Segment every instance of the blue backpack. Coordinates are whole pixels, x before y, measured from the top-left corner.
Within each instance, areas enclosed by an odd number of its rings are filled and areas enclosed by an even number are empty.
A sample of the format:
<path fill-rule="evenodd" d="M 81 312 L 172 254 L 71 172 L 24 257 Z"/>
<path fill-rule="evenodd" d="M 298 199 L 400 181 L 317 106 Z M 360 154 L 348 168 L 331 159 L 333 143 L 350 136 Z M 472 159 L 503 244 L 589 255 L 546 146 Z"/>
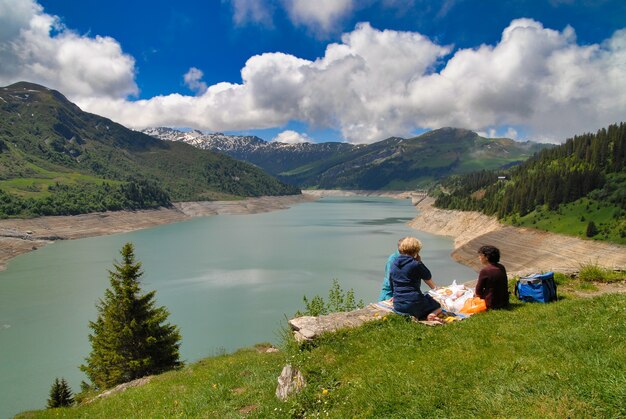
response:
<path fill-rule="evenodd" d="M 518 298 L 520 300 L 528 302 L 540 302 L 545 303 L 557 300 L 557 286 L 554 280 L 554 272 L 548 272 L 541 274 L 537 274 L 527 277 L 520 278 L 516 283 L 515 290 L 515 294 Z"/>

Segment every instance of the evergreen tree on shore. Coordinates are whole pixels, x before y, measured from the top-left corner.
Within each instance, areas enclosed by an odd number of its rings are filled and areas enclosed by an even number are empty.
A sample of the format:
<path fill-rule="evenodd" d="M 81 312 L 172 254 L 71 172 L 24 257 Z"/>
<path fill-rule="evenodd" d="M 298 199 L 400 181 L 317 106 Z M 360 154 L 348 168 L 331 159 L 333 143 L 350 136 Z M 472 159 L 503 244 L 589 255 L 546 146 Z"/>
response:
<path fill-rule="evenodd" d="M 50 390 L 49 397 L 47 403 L 47 407 L 50 408 L 64 407 L 71 406 L 74 402 L 73 395 L 68 383 L 64 378 L 56 378 Z"/>
<path fill-rule="evenodd" d="M 93 332 L 89 337 L 93 350 L 80 369 L 85 372 L 95 386 L 101 390 L 148 375 L 160 373 L 183 365 L 179 360 L 180 335 L 177 327 L 165 322 L 169 314 L 165 307 L 155 307 L 155 290 L 141 295 L 140 278 L 143 274 L 140 262 L 135 261 L 134 249 L 132 243 L 126 243 L 121 250 L 122 263 L 114 263 L 114 270 L 109 271 L 110 288 L 106 290 L 104 298 L 97 304 L 98 316 L 97 321 L 88 323 Z"/>

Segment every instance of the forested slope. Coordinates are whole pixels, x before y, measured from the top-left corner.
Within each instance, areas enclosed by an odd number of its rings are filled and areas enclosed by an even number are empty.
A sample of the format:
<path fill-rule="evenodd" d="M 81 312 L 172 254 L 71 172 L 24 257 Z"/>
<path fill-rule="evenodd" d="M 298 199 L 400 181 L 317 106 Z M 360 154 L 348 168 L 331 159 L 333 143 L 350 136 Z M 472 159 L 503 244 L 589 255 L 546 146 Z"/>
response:
<path fill-rule="evenodd" d="M 604 128 L 593 134 L 585 134 L 568 139 L 565 143 L 557 147 L 541 151 L 521 165 L 502 171 L 481 171 L 462 176 L 451 177 L 442 182 L 435 205 L 441 208 L 465 210 L 476 210 L 495 215 L 517 225 L 526 225 L 578 235 L 601 238 L 619 242 L 626 241 L 626 123 L 620 123 Z"/>

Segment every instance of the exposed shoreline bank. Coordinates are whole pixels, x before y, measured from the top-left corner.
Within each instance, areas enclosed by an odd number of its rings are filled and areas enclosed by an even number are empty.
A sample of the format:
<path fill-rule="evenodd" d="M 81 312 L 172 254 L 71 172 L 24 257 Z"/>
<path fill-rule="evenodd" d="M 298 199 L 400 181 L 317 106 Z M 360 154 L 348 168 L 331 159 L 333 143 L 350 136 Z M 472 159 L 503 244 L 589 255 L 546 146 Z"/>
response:
<path fill-rule="evenodd" d="M 0 220 L 0 270 L 5 269 L 8 261 L 14 257 L 39 248 L 58 240 L 67 240 L 121 233 L 188 220 L 195 217 L 225 214 L 251 214 L 285 209 L 302 202 L 307 202 L 328 196 L 378 196 L 399 199 L 412 199 L 418 213 L 408 224 L 411 228 L 433 234 L 448 236 L 454 239 L 453 259 L 476 270 L 480 268 L 476 255 L 478 248 L 486 243 L 499 247 L 502 253 L 502 261 L 511 275 L 553 270 L 564 272 L 577 272 L 581 264 L 594 263 L 613 269 L 626 269 L 626 247 L 524 228 L 518 228 L 501 224 L 497 219 L 477 212 L 466 212 L 438 209 L 433 206 L 433 199 L 412 191 L 364 191 L 308 190 L 301 195 L 252 198 L 236 201 L 180 202 L 171 207 L 148 210 L 95 213 L 72 216 L 55 216 L 26 219 Z"/>
<path fill-rule="evenodd" d="M 271 196 L 232 201 L 183 202 L 173 204 L 172 208 L 161 208 L 149 210 L 107 212 L 84 214 L 73 216 L 50 216 L 27 219 L 10 219 L 0 220 L 0 271 L 6 269 L 6 263 L 11 259 L 59 240 L 69 240 L 128 232 L 187 220 L 197 217 L 225 214 L 251 214 L 286 209 L 295 204 L 318 199 L 311 194 L 284 196 Z"/>
<path fill-rule="evenodd" d="M 478 271 L 480 267 L 477 257 L 477 252 L 480 246 L 489 244 L 499 248 L 502 255 L 502 262 L 506 267 L 509 275 L 524 275 L 538 272 L 555 271 L 566 273 L 579 272 L 581 265 L 593 263 L 611 269 L 626 269 L 626 247 L 615 244 L 577 238 L 549 232 L 526 228 L 520 228 L 502 224 L 494 217 L 485 215 L 480 212 L 444 210 L 433 207 L 433 198 L 426 198 L 417 205 L 418 216 L 408 224 L 413 228 L 433 234 L 451 236 L 456 241 L 452 255 L 453 259 Z"/>

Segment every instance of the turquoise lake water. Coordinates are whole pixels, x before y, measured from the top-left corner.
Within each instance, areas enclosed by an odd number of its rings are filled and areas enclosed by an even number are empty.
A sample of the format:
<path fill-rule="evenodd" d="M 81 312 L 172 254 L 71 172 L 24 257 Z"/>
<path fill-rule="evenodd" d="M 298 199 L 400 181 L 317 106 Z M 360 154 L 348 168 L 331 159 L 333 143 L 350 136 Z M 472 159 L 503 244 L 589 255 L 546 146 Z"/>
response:
<path fill-rule="evenodd" d="M 284 318 L 303 308 L 302 297 L 326 296 L 334 278 L 338 279 L 343 289 L 354 289 L 356 297 L 366 303 L 376 301 L 382 280 L 385 262 L 400 237 L 412 235 L 423 241 L 422 261 L 430 268 L 437 285 L 448 285 L 454 280 L 463 282 L 475 278 L 476 272 L 451 260 L 452 239 L 412 230 L 404 224 L 417 214 L 410 201 L 379 198 L 325 198 L 314 202 L 298 204 L 289 209 L 262 214 L 213 216 L 122 234 L 55 243 L 10 261 L 6 271 L 0 272 L 0 419 L 24 410 L 44 408 L 54 377 L 65 377 L 76 392 L 85 378 L 78 368 L 90 351 L 88 321 L 96 319 L 96 303 L 109 285 L 107 274 L 124 243 L 133 242 L 137 258 L 143 265 L 142 290 L 156 290 L 157 304 L 166 306 L 170 312 L 169 322 L 179 326 L 182 336 L 181 356 L 186 362 L 261 342 L 280 343 L 279 330 L 286 324 Z"/>

